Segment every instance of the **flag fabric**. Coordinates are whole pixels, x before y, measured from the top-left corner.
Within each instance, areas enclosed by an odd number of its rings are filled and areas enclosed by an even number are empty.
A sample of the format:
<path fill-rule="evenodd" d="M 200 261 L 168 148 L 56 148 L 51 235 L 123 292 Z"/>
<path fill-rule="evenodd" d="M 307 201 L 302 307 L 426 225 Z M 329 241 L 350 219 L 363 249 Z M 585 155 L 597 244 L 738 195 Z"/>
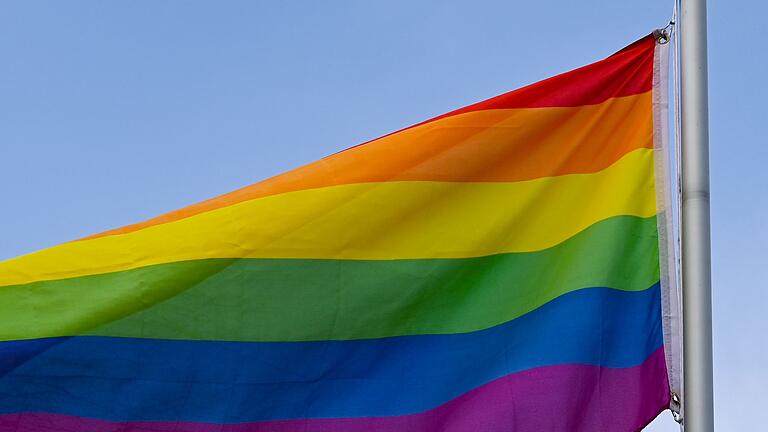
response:
<path fill-rule="evenodd" d="M 150 220 L 88 237 L 0 263 L 0 432 L 63 431 L 306 432 L 539 431 L 638 431 L 669 405 L 671 390 L 680 385 L 673 289 L 667 269 L 664 161 L 664 56 L 662 47 L 650 35 L 601 61 L 412 126 L 253 185 Z"/>

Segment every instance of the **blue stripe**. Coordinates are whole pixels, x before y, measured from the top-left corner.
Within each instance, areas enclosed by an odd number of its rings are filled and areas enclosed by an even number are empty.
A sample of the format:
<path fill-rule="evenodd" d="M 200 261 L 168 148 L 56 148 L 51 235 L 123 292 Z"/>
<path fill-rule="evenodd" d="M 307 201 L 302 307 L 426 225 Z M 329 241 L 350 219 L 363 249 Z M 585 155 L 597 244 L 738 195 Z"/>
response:
<path fill-rule="evenodd" d="M 367 340 L 312 342 L 244 342 L 188 341 L 100 337 L 55 338 L 0 343 L 0 413 L 27 412 L 47 412 L 113 420 L 179 420 L 218 423 L 232 423 L 263 420 L 401 415 L 428 410 L 500 376 L 539 366 L 562 364 L 585 364 L 609 367 L 628 367 L 638 365 L 662 345 L 659 284 L 640 292 L 627 292 L 604 288 L 590 288 L 566 294 L 530 313 L 493 328 L 465 334 L 409 336 Z"/>

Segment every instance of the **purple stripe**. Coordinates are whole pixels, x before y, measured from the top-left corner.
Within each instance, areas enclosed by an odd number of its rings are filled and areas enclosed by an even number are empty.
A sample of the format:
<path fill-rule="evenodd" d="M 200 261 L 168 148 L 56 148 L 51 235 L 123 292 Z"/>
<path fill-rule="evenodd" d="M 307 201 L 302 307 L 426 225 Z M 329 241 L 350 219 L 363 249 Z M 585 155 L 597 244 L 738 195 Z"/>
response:
<path fill-rule="evenodd" d="M 561 365 L 542 367 L 508 375 L 477 388 L 437 408 L 421 413 L 405 416 L 271 421 L 223 425 L 217 424 L 178 422 L 114 422 L 44 413 L 0 414 L 0 432 L 40 432 L 44 431 L 93 432 L 364 432 L 420 432 L 431 431 L 452 432 L 565 431 L 637 431 L 646 425 L 668 405 L 669 394 L 663 348 L 659 348 L 640 366 L 629 368 L 604 368 L 586 365 Z"/>

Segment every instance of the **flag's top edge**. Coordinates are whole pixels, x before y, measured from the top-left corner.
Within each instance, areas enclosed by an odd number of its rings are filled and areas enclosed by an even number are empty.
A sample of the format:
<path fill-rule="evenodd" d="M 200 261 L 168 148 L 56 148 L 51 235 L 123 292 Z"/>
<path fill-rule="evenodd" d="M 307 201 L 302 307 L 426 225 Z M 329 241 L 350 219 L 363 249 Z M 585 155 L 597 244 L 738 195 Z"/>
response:
<path fill-rule="evenodd" d="M 428 120 L 420 124 L 467 112 L 494 109 L 564 107 L 572 107 L 598 104 L 614 97 L 629 96 L 650 91 L 652 87 L 654 40 L 650 35 L 631 44 L 614 54 L 602 60 L 537 82 L 503 94 L 447 113 Z"/>
<path fill-rule="evenodd" d="M 472 105 L 456 110 L 348 149 L 341 153 L 360 147 L 413 128 L 447 118 L 475 112 L 508 109 L 543 108 L 573 108 L 604 103 L 612 99 L 648 93 L 652 89 L 654 40 L 650 35 L 635 42 L 609 57 L 597 62 L 544 80 Z M 211 209 L 206 203 L 214 201 L 219 202 L 219 197 L 156 217 L 146 221 L 106 231 L 83 239 L 88 239 L 133 232 L 150 226 L 184 218 Z M 339 156 L 338 153 L 317 162 L 323 164 Z M 242 189 L 223 196 L 239 193 Z M 638 147 L 651 147 L 647 144 Z M 625 152 L 633 149 L 624 149 Z"/>

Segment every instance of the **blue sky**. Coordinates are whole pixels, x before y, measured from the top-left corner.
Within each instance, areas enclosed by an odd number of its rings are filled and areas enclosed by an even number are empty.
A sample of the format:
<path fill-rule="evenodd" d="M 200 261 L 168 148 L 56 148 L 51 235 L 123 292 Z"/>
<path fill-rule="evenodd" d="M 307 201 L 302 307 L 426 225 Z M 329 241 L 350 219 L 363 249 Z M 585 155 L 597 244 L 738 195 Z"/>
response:
<path fill-rule="evenodd" d="M 4 211 L 0 213 L 0 260 L 111 228 L 134 222 L 237 188 L 410 124 L 602 58 L 668 21 L 672 11 L 672 0 L 519 2 L 507 0 L 309 1 L 152 1 L 120 2 L 4 1 L 0 7 L 0 156 L 0 190 Z M 716 414 L 718 430 L 764 430 L 768 353 L 765 331 L 768 327 L 765 251 L 768 172 L 765 134 L 768 60 L 765 51 L 767 5 L 756 1 L 710 3 L 710 87 Z M 656 432 L 677 430 L 667 412 L 648 429 Z"/>

